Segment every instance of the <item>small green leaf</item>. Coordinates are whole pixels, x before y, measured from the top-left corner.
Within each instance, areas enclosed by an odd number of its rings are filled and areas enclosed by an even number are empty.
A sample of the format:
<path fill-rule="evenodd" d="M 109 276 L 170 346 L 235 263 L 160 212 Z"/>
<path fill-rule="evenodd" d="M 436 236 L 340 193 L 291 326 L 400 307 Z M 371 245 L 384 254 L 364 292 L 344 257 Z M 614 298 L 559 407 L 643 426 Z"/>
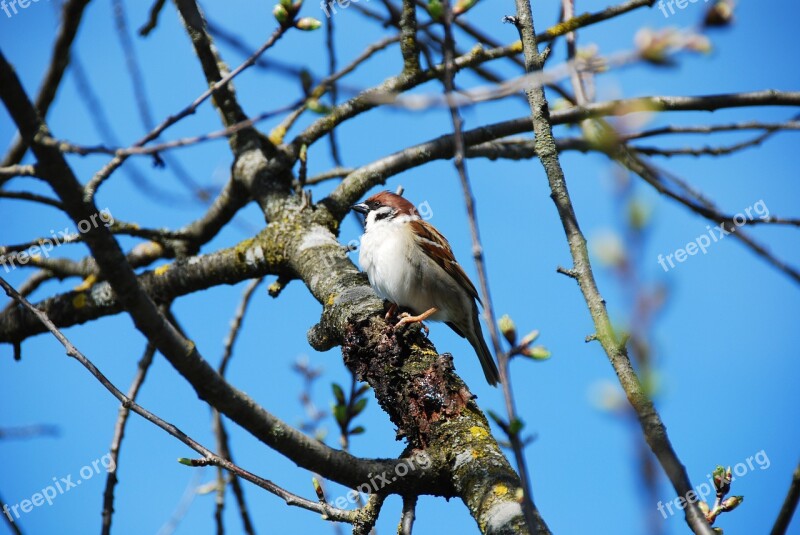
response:
<path fill-rule="evenodd" d="M 341 428 L 346 424 L 348 420 L 347 409 L 346 405 L 334 405 L 332 410 L 334 417 Z"/>
<path fill-rule="evenodd" d="M 308 96 L 310 94 L 313 84 L 313 79 L 310 72 L 307 69 L 303 68 L 300 73 L 300 77 L 301 83 L 303 89 L 304 95 Z"/>
<path fill-rule="evenodd" d="M 364 409 L 367 403 L 368 399 L 366 398 L 361 398 L 353 405 L 351 416 L 356 416 L 361 413 Z"/>
<path fill-rule="evenodd" d="M 523 421 L 517 418 L 513 419 L 515 420 L 512 420 L 509 426 L 509 431 L 513 436 L 513 434 L 517 434 L 523 429 L 524 425 L 525 425 Z"/>
<path fill-rule="evenodd" d="M 336 383 L 332 383 L 332 388 L 335 399 L 338 405 L 345 405 L 345 395 L 343 390 L 341 386 Z"/>
<path fill-rule="evenodd" d="M 498 414 L 491 410 L 487 410 L 487 413 L 494 422 L 499 426 L 504 429 L 508 427 L 508 426 L 504 419 L 498 415 Z"/>
<path fill-rule="evenodd" d="M 362 426 L 356 426 L 356 427 L 350 430 L 349 433 L 351 435 L 357 435 L 362 434 L 365 432 L 365 428 Z"/>
<path fill-rule="evenodd" d="M 356 392 L 355 396 L 358 397 L 370 390 L 371 387 L 367 384 L 364 384 L 360 386 Z"/>

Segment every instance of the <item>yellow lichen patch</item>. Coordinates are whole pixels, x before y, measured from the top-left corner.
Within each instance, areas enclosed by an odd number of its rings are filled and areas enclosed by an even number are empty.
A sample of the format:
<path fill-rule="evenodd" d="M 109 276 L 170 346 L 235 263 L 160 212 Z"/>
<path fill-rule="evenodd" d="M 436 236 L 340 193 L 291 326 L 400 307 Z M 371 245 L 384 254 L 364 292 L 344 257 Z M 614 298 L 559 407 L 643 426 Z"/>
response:
<path fill-rule="evenodd" d="M 493 490 L 496 495 L 500 497 L 505 496 L 508 492 L 508 487 L 502 484 L 498 484 L 494 486 Z"/>
<path fill-rule="evenodd" d="M 81 292 L 86 290 L 90 288 L 97 280 L 95 275 L 90 275 L 83 280 L 81 284 L 74 288 L 75 291 Z"/>
<path fill-rule="evenodd" d="M 327 300 L 327 304 L 328 306 L 332 306 L 335 302 L 336 296 L 335 294 L 331 294 L 328 298 Z"/>
<path fill-rule="evenodd" d="M 160 276 L 166 273 L 170 268 L 171 264 L 165 264 L 158 267 L 154 270 L 155 275 Z"/>
<path fill-rule="evenodd" d="M 556 25 L 548 29 L 546 32 L 549 37 L 555 37 L 560 36 L 575 30 L 585 25 L 590 18 L 589 13 L 584 13 L 584 14 L 577 16 Z"/>
<path fill-rule="evenodd" d="M 484 428 L 476 426 L 474 426 L 470 428 L 470 433 L 472 437 L 482 439 L 482 438 L 486 438 L 488 435 L 487 431 Z"/>
<path fill-rule="evenodd" d="M 471 449 L 471 456 L 474 458 L 472 459 L 476 459 L 481 456 L 479 452 L 478 451 L 473 449 L 472 451 Z"/>
<path fill-rule="evenodd" d="M 85 293 L 79 293 L 73 298 L 72 302 L 73 306 L 77 309 L 83 308 L 87 303 L 87 297 Z"/>
<path fill-rule="evenodd" d="M 268 136 L 269 139 L 273 144 L 278 145 L 282 143 L 284 138 L 286 134 L 286 129 L 284 125 L 280 125 L 273 129 Z"/>

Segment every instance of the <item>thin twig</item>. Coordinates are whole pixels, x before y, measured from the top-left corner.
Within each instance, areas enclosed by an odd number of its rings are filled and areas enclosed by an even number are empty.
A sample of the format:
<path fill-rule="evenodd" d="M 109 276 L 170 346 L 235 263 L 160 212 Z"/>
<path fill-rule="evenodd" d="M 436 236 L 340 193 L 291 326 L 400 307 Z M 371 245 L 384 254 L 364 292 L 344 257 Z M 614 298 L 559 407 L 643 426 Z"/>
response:
<path fill-rule="evenodd" d="M 55 97 L 69 63 L 72 45 L 82 21 L 84 9 L 90 0 L 69 0 L 63 4 L 61 12 L 61 24 L 54 43 L 50 62 L 42 82 L 34 104 L 37 111 L 42 118 L 46 116 Z M 14 144 L 0 164 L 0 168 L 20 163 L 28 146 L 21 138 L 17 138 Z M 0 185 L 5 181 L 1 176 Z"/>
<path fill-rule="evenodd" d="M 472 241 L 473 254 L 480 285 L 485 319 L 488 327 L 495 355 L 500 359 L 500 379 L 509 421 L 518 420 L 508 368 L 508 356 L 502 350 L 496 324 L 493 305 L 489 287 L 487 270 L 480 237 L 474 198 L 469 180 L 465 160 L 465 147 L 462 130 L 462 120 L 457 106 L 451 98 L 455 90 L 453 65 L 454 57 L 454 44 L 452 32 L 453 14 L 449 0 L 443 0 L 444 12 L 443 22 L 445 37 L 445 75 L 443 80 L 453 126 L 454 164 L 458 174 L 469 222 Z M 523 491 L 522 508 L 528 531 L 532 534 L 537 533 L 538 529 L 528 469 L 524 454 L 524 447 L 517 434 L 511 433 L 509 437 L 517 466 Z"/>
<path fill-rule="evenodd" d="M 55 199 L 41 195 L 27 192 L 20 192 L 0 190 L 0 198 L 6 198 L 30 201 L 54 207 L 61 210 L 63 206 L 61 202 Z"/>
<path fill-rule="evenodd" d="M 773 527 L 770 535 L 784 535 L 787 531 L 800 500 L 800 463 L 794 470 L 791 484 L 783 504 Z"/>
<path fill-rule="evenodd" d="M 117 474 L 119 466 L 119 456 L 126 425 L 130 414 L 130 409 L 124 405 L 120 406 L 110 450 L 111 461 L 105 485 L 102 514 L 102 535 L 107 535 L 111 533 L 111 526 L 114 509 L 114 490 L 118 481 Z M 153 344 L 148 343 L 137 367 L 137 372 L 126 396 L 132 400 L 136 399 L 152 362 L 156 349 Z"/>
<path fill-rule="evenodd" d="M 168 117 L 154 129 L 134 144 L 132 148 L 140 148 L 151 141 L 158 138 L 164 130 L 194 112 L 203 102 L 226 86 L 234 78 L 246 69 L 254 64 L 258 57 L 275 44 L 286 31 L 286 27 L 279 25 L 263 45 L 255 51 L 253 55 L 233 70 L 214 83 L 190 104 L 177 113 Z M 123 154 L 117 156 L 92 177 L 85 187 L 86 197 L 93 198 L 100 184 L 104 181 L 124 162 L 127 156 Z"/>
<path fill-rule="evenodd" d="M 22 535 L 23 533 L 21 529 L 18 524 L 18 519 L 15 520 L 11 518 L 10 513 L 8 514 L 0 514 L 5 522 L 11 531 L 15 535 Z M 0 496 L 0 504 L 6 505 L 6 502 Z"/>
<path fill-rule="evenodd" d="M 239 305 L 231 322 L 231 326 L 224 343 L 223 355 L 218 368 L 219 375 L 224 376 L 233 353 L 233 347 L 241 330 L 243 320 L 255 291 L 264 279 L 260 277 L 250 282 L 246 288 Z M 233 458 L 230 447 L 229 437 L 220 412 L 212 407 L 212 429 L 215 435 L 217 444 L 217 450 L 222 457 L 233 462 Z M 229 480 L 240 511 L 244 532 L 251 535 L 255 532 L 238 478 L 233 474 Z M 225 503 L 225 486 L 222 468 L 218 467 L 217 479 L 218 483 L 215 518 L 218 529 L 218 533 L 222 534 L 222 515 Z"/>
<path fill-rule="evenodd" d="M 148 20 L 138 31 L 140 36 L 148 36 L 157 26 L 159 15 L 167 0 L 155 0 L 149 11 Z"/>

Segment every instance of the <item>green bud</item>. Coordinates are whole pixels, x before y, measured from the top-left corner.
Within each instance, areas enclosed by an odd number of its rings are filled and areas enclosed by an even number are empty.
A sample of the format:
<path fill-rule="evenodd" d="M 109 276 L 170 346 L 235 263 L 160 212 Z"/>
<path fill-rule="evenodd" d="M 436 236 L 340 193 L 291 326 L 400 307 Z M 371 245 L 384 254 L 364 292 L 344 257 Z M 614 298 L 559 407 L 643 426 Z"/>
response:
<path fill-rule="evenodd" d="M 178 458 L 177 461 L 181 464 L 188 466 L 194 466 L 192 459 L 184 458 Z"/>
<path fill-rule="evenodd" d="M 525 348 L 523 351 L 523 355 L 527 356 L 535 360 L 545 360 L 550 358 L 551 354 L 543 345 L 539 345 L 529 348 Z"/>
<path fill-rule="evenodd" d="M 428 2 L 427 9 L 432 19 L 436 21 L 440 21 L 443 17 L 444 9 L 440 1 L 441 0 L 429 0 Z"/>
<path fill-rule="evenodd" d="M 287 11 L 292 9 L 293 8 L 292 4 L 292 0 L 279 0 L 280 5 L 281 5 L 288 10 Z"/>
<path fill-rule="evenodd" d="M 516 328 L 514 323 L 512 319 L 506 314 L 501 317 L 498 322 L 498 326 L 501 332 L 510 345 L 513 346 L 516 344 L 517 336 Z"/>
<path fill-rule="evenodd" d="M 458 0 L 455 5 L 453 9 L 453 15 L 459 15 L 464 13 L 473 7 L 477 4 L 478 0 Z"/>
<path fill-rule="evenodd" d="M 538 338 L 540 333 L 539 330 L 534 330 L 529 333 L 524 337 L 520 343 L 521 346 L 528 346 Z"/>
<path fill-rule="evenodd" d="M 320 501 L 325 501 L 325 497 L 324 492 L 321 485 L 319 481 L 316 477 L 312 477 L 312 484 L 314 488 L 315 492 L 317 496 Z"/>
<path fill-rule="evenodd" d="M 303 17 L 296 22 L 295 27 L 298 29 L 305 31 L 312 31 L 317 29 L 321 27 L 321 22 L 315 18 L 309 17 Z"/>
<path fill-rule="evenodd" d="M 628 206 L 628 217 L 630 226 L 637 231 L 644 229 L 649 221 L 650 217 L 650 211 L 648 206 L 641 200 L 635 199 L 630 202 Z"/>
<path fill-rule="evenodd" d="M 276 20 L 282 25 L 288 22 L 291 18 L 289 12 L 285 6 L 281 4 L 276 4 L 273 10 L 273 14 Z"/>
<path fill-rule="evenodd" d="M 704 25 L 707 26 L 722 27 L 730 25 L 733 21 L 734 15 L 734 7 L 733 3 L 727 0 L 719 0 L 707 10 L 704 19 Z"/>
<path fill-rule="evenodd" d="M 727 470 L 718 464 L 713 473 L 713 480 L 717 494 L 725 495 L 729 492 L 732 476 L 730 466 Z"/>
<path fill-rule="evenodd" d="M 309 99 L 306 104 L 307 109 L 315 113 L 322 115 L 327 115 L 331 111 L 330 107 L 324 105 L 324 104 L 320 103 L 318 99 Z"/>
<path fill-rule="evenodd" d="M 722 502 L 722 506 L 723 510 L 727 512 L 733 510 L 740 505 L 743 501 L 744 497 L 742 496 L 731 496 Z"/>

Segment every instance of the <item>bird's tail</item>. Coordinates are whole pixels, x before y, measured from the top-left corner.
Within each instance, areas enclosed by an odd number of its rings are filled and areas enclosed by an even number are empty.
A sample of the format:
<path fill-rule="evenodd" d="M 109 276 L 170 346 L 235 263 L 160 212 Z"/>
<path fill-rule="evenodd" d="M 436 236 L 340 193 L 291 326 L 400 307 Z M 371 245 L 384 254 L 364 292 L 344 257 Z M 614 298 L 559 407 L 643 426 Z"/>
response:
<path fill-rule="evenodd" d="M 467 337 L 468 340 L 475 350 L 478 356 L 487 381 L 492 386 L 496 386 L 500 381 L 500 377 L 499 372 L 492 355 L 484 339 L 476 307 L 473 316 L 474 329 L 468 330 Z"/>

